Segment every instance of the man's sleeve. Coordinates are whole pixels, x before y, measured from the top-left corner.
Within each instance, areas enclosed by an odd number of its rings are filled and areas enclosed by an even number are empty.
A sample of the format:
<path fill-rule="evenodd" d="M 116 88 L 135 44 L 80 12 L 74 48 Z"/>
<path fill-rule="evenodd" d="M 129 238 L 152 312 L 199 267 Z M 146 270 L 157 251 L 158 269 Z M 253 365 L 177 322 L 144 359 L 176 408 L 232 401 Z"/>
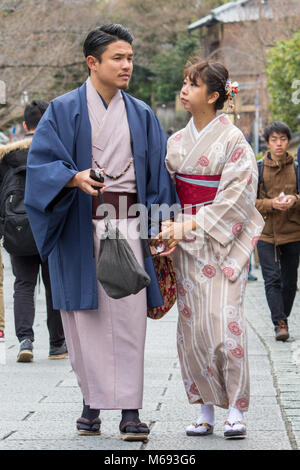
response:
<path fill-rule="evenodd" d="M 25 204 L 29 219 L 36 243 L 42 259 L 46 259 L 54 247 L 61 233 L 70 207 L 76 193 L 76 189 L 69 189 L 65 188 L 66 184 L 78 171 L 70 153 L 60 138 L 53 103 L 51 103 L 45 113 L 40 122 L 34 135 L 28 156 L 25 195 Z"/>

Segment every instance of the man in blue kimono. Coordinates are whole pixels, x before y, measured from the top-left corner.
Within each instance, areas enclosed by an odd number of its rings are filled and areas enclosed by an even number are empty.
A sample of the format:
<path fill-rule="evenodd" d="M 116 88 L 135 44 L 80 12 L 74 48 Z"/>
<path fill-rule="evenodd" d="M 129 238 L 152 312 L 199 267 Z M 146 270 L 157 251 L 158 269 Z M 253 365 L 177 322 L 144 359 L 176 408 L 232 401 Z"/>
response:
<path fill-rule="evenodd" d="M 144 352 L 147 308 L 164 305 L 153 263 L 148 241 L 128 239 L 138 260 L 145 268 L 151 279 L 149 287 L 134 295 L 117 300 L 109 298 L 96 278 L 96 262 L 100 241 L 104 228 L 103 217 L 98 217 L 96 186 L 100 187 L 105 201 L 116 209 L 116 222 L 123 232 L 137 231 L 139 221 L 145 230 L 145 220 L 132 217 L 129 212 L 120 216 L 118 196 L 125 196 L 129 205 L 138 202 L 146 207 L 150 218 L 150 205 L 171 206 L 179 201 L 164 164 L 166 137 L 155 115 L 147 105 L 124 92 L 128 88 L 133 66 L 132 37 L 129 31 L 121 25 L 105 25 L 89 33 L 84 44 L 84 52 L 89 70 L 89 79 L 80 87 L 52 101 L 36 131 L 29 153 L 25 202 L 35 239 L 42 259 L 49 257 L 49 262 L 54 308 L 60 308 L 71 362 L 83 395 L 83 412 L 77 423 L 78 433 L 88 435 L 100 434 L 99 410 L 104 409 L 122 409 L 120 426 L 121 438 L 125 440 L 144 440 L 150 432 L 148 426 L 140 421 L 138 409 L 142 408 Z M 97 183 L 90 178 L 90 169 L 100 167 L 105 175 L 104 184 Z M 163 220 L 171 216 L 167 210 Z"/>

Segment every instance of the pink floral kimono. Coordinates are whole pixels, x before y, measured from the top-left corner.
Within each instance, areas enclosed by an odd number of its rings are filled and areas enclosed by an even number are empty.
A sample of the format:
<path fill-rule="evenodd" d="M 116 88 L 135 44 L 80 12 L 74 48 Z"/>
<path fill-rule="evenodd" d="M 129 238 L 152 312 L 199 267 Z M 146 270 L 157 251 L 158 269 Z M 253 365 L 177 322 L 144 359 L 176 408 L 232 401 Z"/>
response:
<path fill-rule="evenodd" d="M 248 274 L 249 257 L 263 229 L 263 219 L 255 207 L 258 177 L 255 156 L 240 130 L 223 114 L 212 121 L 198 134 L 192 119 L 184 129 L 176 133 L 169 139 L 166 166 L 176 184 L 178 194 L 185 211 L 177 217 L 194 217 L 197 227 L 177 247 L 172 255 L 177 279 L 179 317 L 177 342 L 183 380 L 190 404 L 201 403 L 226 408 L 230 405 L 242 411 L 247 411 L 249 404 L 249 377 L 246 322 L 243 310 L 243 303 Z"/>

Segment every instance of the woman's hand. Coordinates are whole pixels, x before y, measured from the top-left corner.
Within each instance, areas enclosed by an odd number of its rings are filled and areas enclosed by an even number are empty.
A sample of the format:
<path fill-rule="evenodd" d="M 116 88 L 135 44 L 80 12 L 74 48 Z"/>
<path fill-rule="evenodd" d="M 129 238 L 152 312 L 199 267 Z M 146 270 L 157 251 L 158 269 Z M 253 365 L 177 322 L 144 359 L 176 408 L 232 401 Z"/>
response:
<path fill-rule="evenodd" d="M 162 222 L 162 231 L 157 237 L 157 241 L 158 239 L 160 245 L 164 244 L 165 246 L 164 251 L 160 253 L 160 256 L 167 256 L 171 254 L 175 249 L 178 243 L 184 239 L 188 232 L 196 229 L 196 224 L 193 219 L 189 219 L 184 222 L 174 222 L 170 220 Z"/>
<path fill-rule="evenodd" d="M 79 188 L 86 193 L 92 196 L 96 196 L 98 195 L 98 191 L 92 187 L 99 187 L 99 188 L 102 194 L 105 190 L 105 184 L 94 180 L 90 177 L 90 169 L 88 169 L 77 173 L 66 185 L 66 187 L 70 188 L 77 187 Z"/>

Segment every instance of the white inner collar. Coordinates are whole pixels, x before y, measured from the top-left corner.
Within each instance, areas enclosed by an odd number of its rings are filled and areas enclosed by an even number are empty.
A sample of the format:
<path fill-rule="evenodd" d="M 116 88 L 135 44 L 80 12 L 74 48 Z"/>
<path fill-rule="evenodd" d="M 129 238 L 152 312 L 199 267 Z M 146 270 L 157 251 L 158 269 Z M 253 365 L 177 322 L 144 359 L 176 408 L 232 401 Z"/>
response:
<path fill-rule="evenodd" d="M 193 117 L 192 120 L 192 126 L 194 134 L 197 140 L 204 132 L 206 132 L 209 127 L 218 119 L 222 116 L 226 115 L 223 112 L 222 114 L 217 116 L 211 121 L 199 132 L 196 127 L 194 121 Z"/>

